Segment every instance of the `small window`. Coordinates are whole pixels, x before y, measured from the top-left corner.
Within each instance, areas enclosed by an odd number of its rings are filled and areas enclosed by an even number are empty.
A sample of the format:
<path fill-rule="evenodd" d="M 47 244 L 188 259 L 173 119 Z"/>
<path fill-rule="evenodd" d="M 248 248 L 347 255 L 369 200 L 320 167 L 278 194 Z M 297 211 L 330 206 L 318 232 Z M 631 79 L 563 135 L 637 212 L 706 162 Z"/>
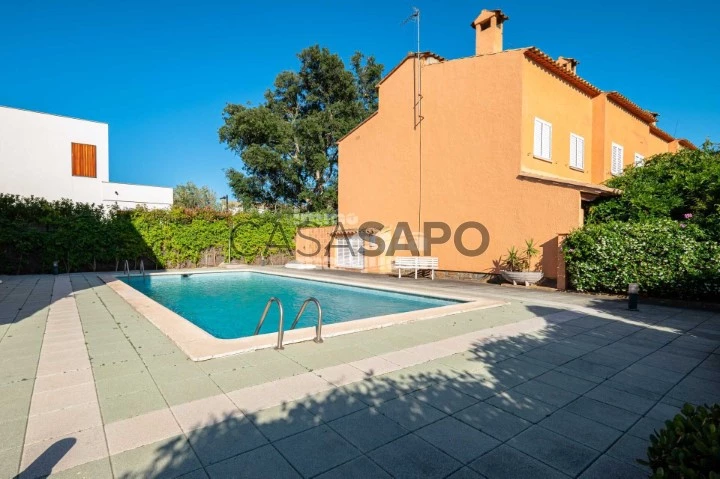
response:
<path fill-rule="evenodd" d="M 534 130 L 534 144 L 533 155 L 537 158 L 542 159 L 547 161 L 551 161 L 552 126 L 550 123 L 535 117 Z"/>
<path fill-rule="evenodd" d="M 345 237 L 341 237 L 337 238 L 336 259 L 336 266 L 345 268 L 364 269 L 364 256 L 361 249 L 363 245 L 362 238 L 356 235 L 349 238 Z"/>
<path fill-rule="evenodd" d="M 623 147 L 615 143 L 612 143 L 611 158 L 611 173 L 614 175 L 618 175 L 622 174 L 623 170 L 624 160 L 624 151 Z"/>
<path fill-rule="evenodd" d="M 75 176 L 97 178 L 96 161 L 96 146 L 87 144 L 71 143 L 72 159 L 72 175 Z"/>
<path fill-rule="evenodd" d="M 645 161 L 645 157 L 639 153 L 635 153 L 634 158 L 634 166 L 636 167 L 640 167 L 644 166 Z"/>
<path fill-rule="evenodd" d="M 578 135 L 571 133 L 570 138 L 570 167 L 575 169 L 584 170 L 584 138 Z"/>

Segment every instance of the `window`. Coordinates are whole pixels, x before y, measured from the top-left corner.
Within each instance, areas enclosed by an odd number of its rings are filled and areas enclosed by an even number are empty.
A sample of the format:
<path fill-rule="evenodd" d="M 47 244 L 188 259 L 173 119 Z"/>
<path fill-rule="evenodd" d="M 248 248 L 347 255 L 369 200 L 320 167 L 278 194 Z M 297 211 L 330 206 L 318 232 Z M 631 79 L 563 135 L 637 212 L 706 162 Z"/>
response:
<path fill-rule="evenodd" d="M 636 167 L 640 167 L 644 166 L 644 162 L 645 158 L 644 156 L 638 153 L 635 153 L 634 158 L 634 166 Z"/>
<path fill-rule="evenodd" d="M 576 169 L 584 170 L 584 138 L 575 134 L 571 133 L 570 138 L 570 167 Z"/>
<path fill-rule="evenodd" d="M 94 178 L 97 177 L 96 162 L 96 146 L 87 144 L 71 143 L 72 161 L 72 176 L 90 177 Z"/>
<path fill-rule="evenodd" d="M 535 118 L 534 129 L 534 146 L 533 155 L 540 159 L 551 161 L 552 124 L 538 118 Z"/>
<path fill-rule="evenodd" d="M 612 143 L 611 156 L 611 174 L 616 175 L 622 174 L 623 170 L 624 158 L 624 151 L 623 147 L 615 143 Z"/>
<path fill-rule="evenodd" d="M 364 266 L 364 256 L 361 251 L 361 247 L 363 246 L 363 240 L 357 235 L 348 238 L 346 237 L 338 237 L 336 247 L 336 266 L 346 268 L 362 269 Z"/>

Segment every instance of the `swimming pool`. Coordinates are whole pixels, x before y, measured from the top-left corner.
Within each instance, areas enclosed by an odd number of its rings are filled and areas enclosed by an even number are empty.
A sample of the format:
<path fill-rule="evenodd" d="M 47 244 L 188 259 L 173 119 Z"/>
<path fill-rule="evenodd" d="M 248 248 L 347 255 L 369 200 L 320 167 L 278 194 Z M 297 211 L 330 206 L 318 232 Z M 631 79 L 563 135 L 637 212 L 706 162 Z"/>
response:
<path fill-rule="evenodd" d="M 269 298 L 275 296 L 281 300 L 285 313 L 285 329 L 289 328 L 291 323 L 304 301 L 309 297 L 315 297 L 320 301 L 323 311 L 323 324 L 330 324 L 397 313 L 409 312 L 462 303 L 461 301 L 392 292 L 254 272 L 190 274 L 187 278 L 177 274 L 122 278 L 122 281 L 196 325 L 218 339 L 233 339 L 251 336 Z M 278 320 L 278 309 L 273 305 L 260 333 L 277 332 Z M 317 321 L 317 311 L 313 305 L 309 305 L 299 322 L 297 328 L 314 326 Z"/>

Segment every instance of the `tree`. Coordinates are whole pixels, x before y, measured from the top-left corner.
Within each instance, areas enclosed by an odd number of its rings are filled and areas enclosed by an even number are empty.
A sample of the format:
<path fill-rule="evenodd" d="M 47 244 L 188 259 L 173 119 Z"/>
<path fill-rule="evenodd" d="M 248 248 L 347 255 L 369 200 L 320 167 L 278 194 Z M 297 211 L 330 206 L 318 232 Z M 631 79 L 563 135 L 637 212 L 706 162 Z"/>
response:
<path fill-rule="evenodd" d="M 183 185 L 178 185 L 174 188 L 173 195 L 174 205 L 186 208 L 217 208 L 217 196 L 215 192 L 207 186 L 199 187 L 190 181 Z"/>
<path fill-rule="evenodd" d="M 225 171 L 231 188 L 238 199 L 244 203 L 261 203 L 282 204 L 313 211 L 333 210 L 337 209 L 337 140 L 378 108 L 377 87 L 384 67 L 371 56 L 367 57 L 358 52 L 353 55 L 349 71 L 338 55 L 316 45 L 305 49 L 298 54 L 300 65 L 299 71 L 284 71 L 277 75 L 272 88 L 266 91 L 264 102 L 256 106 L 228 104 L 223 111 L 224 124 L 219 130 L 219 140 L 240 156 L 243 162 L 241 170 L 231 168 Z"/>

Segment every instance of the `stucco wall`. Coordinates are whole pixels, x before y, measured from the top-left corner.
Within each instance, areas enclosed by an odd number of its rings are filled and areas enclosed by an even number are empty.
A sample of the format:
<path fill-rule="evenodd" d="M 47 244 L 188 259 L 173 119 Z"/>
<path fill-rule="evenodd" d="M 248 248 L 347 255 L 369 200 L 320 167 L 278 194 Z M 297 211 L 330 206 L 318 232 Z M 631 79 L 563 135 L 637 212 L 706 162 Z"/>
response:
<path fill-rule="evenodd" d="M 593 136 L 593 113 L 592 100 L 589 96 L 540 67 L 526 58 L 523 64 L 523 84 L 522 153 L 522 169 L 526 171 L 570 179 L 587 183 L 591 182 L 592 144 Z M 534 119 L 537 117 L 552 124 L 551 153 L 550 161 L 533 157 L 534 131 Z M 582 172 L 570 167 L 570 133 L 583 137 L 585 146 L 584 167 Z"/>
<path fill-rule="evenodd" d="M 507 52 L 500 55 L 472 57 L 423 67 L 422 154 L 420 158 L 420 130 L 413 130 L 414 59 L 407 61 L 380 86 L 380 109 L 378 114 L 340 143 L 339 208 L 343 215 L 355 214 L 359 221 L 376 220 L 391 228 L 405 220 L 416 233 L 427 222 L 441 221 L 449 225 L 453 234 L 463 222 L 478 221 L 487 228 L 490 238 L 489 248 L 481 256 L 469 257 L 459 252 L 452 241 L 421 253 L 438 256 L 441 270 L 491 272 L 496 270 L 497 263 L 511 245 L 522 246 L 525 239 L 533 238 L 539 246 L 554 244 L 557 234 L 566 232 L 579 224 L 580 195 L 577 191 L 517 179 L 523 152 L 522 141 L 523 105 L 521 84 L 524 57 L 521 52 Z M 470 229 L 463 237 L 465 248 L 474 249 L 481 243 L 479 232 Z M 369 271 L 388 271 L 391 263 L 367 261 Z M 555 263 L 546 266 L 548 277 L 555 277 Z M 555 261 L 554 253 L 548 253 L 547 262 Z"/>
<path fill-rule="evenodd" d="M 152 209 L 166 209 L 171 207 L 173 203 L 173 188 L 108 182 L 102 182 L 102 194 L 103 204 L 110 206 L 116 205 L 121 209 L 132 209 L 139 205 Z"/>
<path fill-rule="evenodd" d="M 68 198 L 81 202 L 101 203 L 101 181 L 108 181 L 108 124 L 14 109 L 0 106 L 0 192 L 28 196 L 32 195 L 53 200 Z M 97 149 L 97 178 L 72 177 L 71 146 L 72 142 L 96 145 Z"/>
<path fill-rule="evenodd" d="M 110 205 L 116 204 L 123 209 L 132 208 L 141 204 L 151 208 L 169 208 L 173 203 L 173 188 L 113 183 L 109 182 L 108 124 L 4 107 L 0 107 L 0 193 L 42 197 L 52 201 L 65 198 L 80 202 Z M 72 176 L 72 143 L 96 145 L 96 166 L 97 174 L 95 178 Z"/>

